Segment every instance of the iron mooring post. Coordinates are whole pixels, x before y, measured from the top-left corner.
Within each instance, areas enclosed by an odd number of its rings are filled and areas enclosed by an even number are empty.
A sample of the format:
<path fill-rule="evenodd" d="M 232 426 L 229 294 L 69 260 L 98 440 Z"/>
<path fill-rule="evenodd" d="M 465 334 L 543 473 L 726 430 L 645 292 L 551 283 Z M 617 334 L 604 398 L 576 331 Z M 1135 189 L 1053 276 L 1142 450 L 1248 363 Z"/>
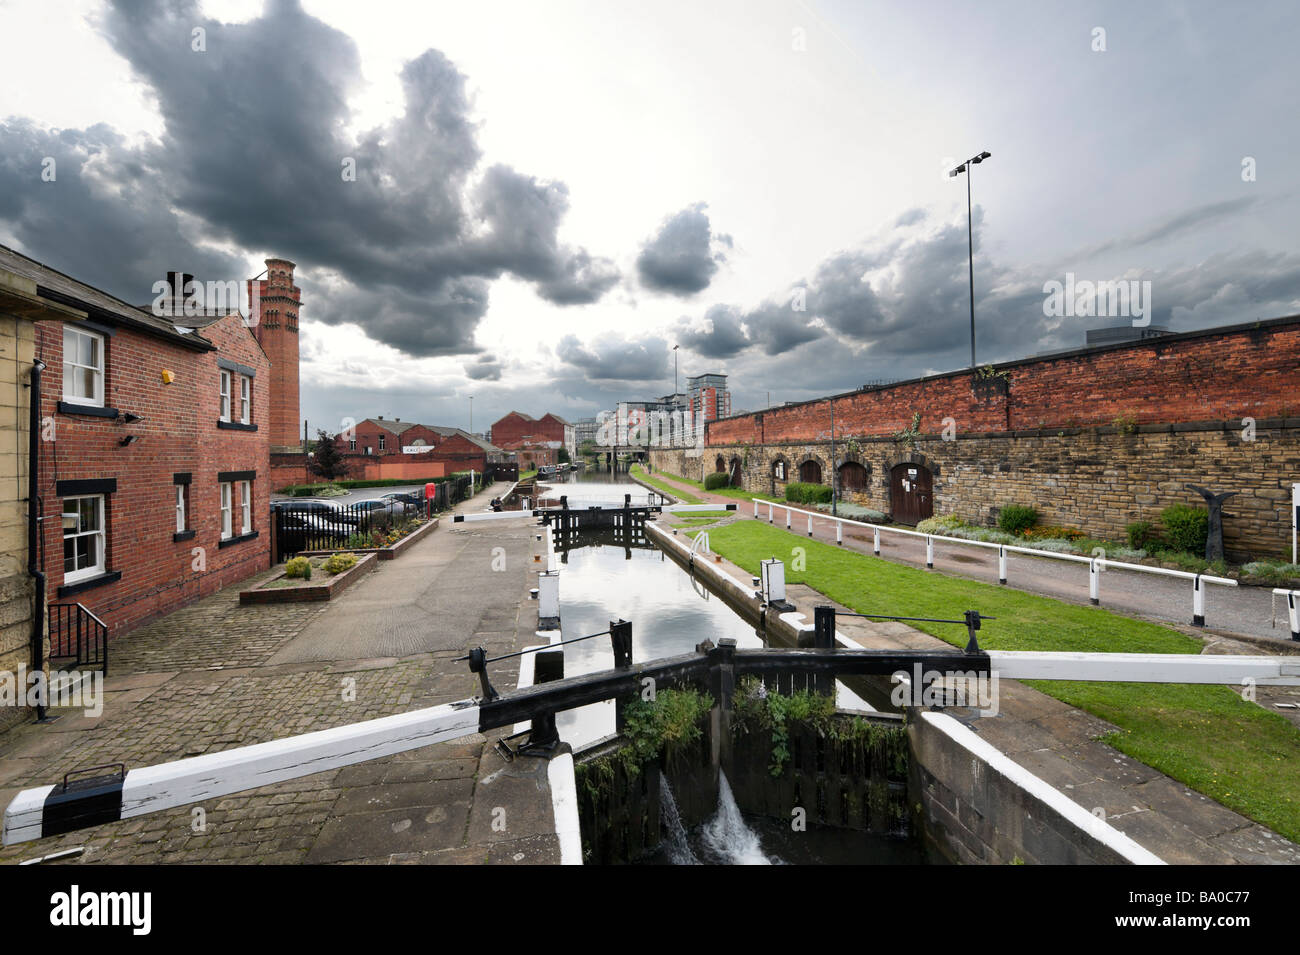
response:
<path fill-rule="evenodd" d="M 528 744 L 520 748 L 520 754 L 539 756 L 551 754 L 560 742 L 556 721 L 556 713 L 552 711 L 532 719 Z M 563 648 L 556 648 L 537 652 L 534 658 L 534 684 L 537 685 L 564 679 Z"/>
<path fill-rule="evenodd" d="M 610 621 L 609 630 L 613 649 L 615 669 L 629 669 L 632 664 L 632 625 L 629 620 Z M 628 702 L 635 699 L 636 694 L 616 696 L 615 702 L 616 732 L 622 732 L 625 725 L 625 709 Z"/>
<path fill-rule="evenodd" d="M 486 650 L 482 647 L 476 647 L 469 652 L 469 664 L 471 672 L 479 674 L 484 702 L 495 700 L 499 698 L 499 693 L 491 686 L 486 669 Z"/>
<path fill-rule="evenodd" d="M 821 605 L 814 607 L 814 648 L 834 651 L 836 647 L 835 636 L 835 626 L 836 612 L 834 606 Z M 815 692 L 822 695 L 832 695 L 834 691 L 834 675 L 829 673 L 818 673 L 814 679 Z"/>
<path fill-rule="evenodd" d="M 969 610 L 964 612 L 964 617 L 968 631 L 968 643 L 965 648 L 964 652 L 968 654 L 973 654 L 981 652 L 977 640 L 976 633 L 981 627 L 981 617 L 978 611 Z"/>

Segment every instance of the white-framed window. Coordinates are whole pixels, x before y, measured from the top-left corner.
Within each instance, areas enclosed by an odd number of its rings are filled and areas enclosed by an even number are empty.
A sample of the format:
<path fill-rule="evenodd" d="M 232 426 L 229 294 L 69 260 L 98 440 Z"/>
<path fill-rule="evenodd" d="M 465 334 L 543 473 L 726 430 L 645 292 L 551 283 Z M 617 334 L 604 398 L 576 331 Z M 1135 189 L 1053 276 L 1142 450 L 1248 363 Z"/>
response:
<path fill-rule="evenodd" d="M 220 487 L 221 540 L 233 538 L 232 523 L 232 484 L 228 482 L 222 482 Z"/>
<path fill-rule="evenodd" d="M 187 511 L 186 500 L 188 485 L 184 484 L 175 484 L 175 490 L 176 498 L 175 502 L 176 522 L 176 532 L 180 533 L 187 530 Z"/>
<path fill-rule="evenodd" d="M 238 481 L 241 521 L 241 534 L 246 535 L 252 532 L 252 522 L 251 518 L 252 508 L 251 481 L 246 481 Z"/>
<path fill-rule="evenodd" d="M 231 382 L 232 376 L 230 371 L 222 370 L 220 373 L 220 420 L 228 422 L 232 419 L 230 417 L 231 411 Z"/>
<path fill-rule="evenodd" d="M 103 335 L 65 326 L 63 342 L 63 398 L 70 403 L 98 406 L 104 406 L 105 339 Z"/>
<path fill-rule="evenodd" d="M 250 423 L 251 411 L 251 379 L 243 375 L 239 376 L 240 394 L 240 422 L 246 424 Z"/>
<path fill-rule="evenodd" d="M 351 438 L 353 439 L 349 439 L 349 451 L 356 451 L 357 447 L 357 442 L 355 438 Z"/>
<path fill-rule="evenodd" d="M 381 452 L 385 450 L 386 446 L 386 436 L 381 433 L 378 437 L 378 447 Z"/>
<path fill-rule="evenodd" d="M 64 583 L 71 583 L 105 573 L 105 542 L 104 499 L 103 494 L 83 497 L 63 498 L 62 503 L 62 519 L 64 546 Z"/>

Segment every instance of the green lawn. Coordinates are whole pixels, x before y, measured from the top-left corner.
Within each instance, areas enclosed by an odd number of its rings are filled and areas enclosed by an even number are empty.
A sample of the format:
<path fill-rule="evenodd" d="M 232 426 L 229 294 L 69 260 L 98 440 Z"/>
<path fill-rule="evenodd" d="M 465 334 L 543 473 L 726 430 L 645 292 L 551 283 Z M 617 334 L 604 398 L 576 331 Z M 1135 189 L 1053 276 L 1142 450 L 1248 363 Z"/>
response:
<path fill-rule="evenodd" d="M 669 485 L 646 472 L 645 468 L 637 464 L 630 467 L 629 473 L 642 481 L 675 498 L 682 503 L 695 504 L 704 503 L 701 499 L 679 488 Z"/>
<path fill-rule="evenodd" d="M 810 586 L 857 612 L 956 619 L 968 608 L 999 619 L 986 622 L 979 635 L 984 649 L 1170 653 L 1200 653 L 1201 641 L 1156 624 L 1130 619 L 1099 608 L 1069 604 L 997 586 L 900 565 L 812 540 L 752 519 L 710 529 L 710 548 L 757 576 L 761 559 L 775 556 L 786 561 L 786 581 Z M 1119 726 L 1106 743 L 1295 841 L 1300 841 L 1300 731 L 1280 716 L 1245 701 L 1229 687 L 1060 681 L 1031 681 L 1037 689 Z M 922 623 L 912 625 L 958 646 L 965 646 L 965 627 Z M 805 570 L 794 570 L 794 547 L 805 548 Z"/>

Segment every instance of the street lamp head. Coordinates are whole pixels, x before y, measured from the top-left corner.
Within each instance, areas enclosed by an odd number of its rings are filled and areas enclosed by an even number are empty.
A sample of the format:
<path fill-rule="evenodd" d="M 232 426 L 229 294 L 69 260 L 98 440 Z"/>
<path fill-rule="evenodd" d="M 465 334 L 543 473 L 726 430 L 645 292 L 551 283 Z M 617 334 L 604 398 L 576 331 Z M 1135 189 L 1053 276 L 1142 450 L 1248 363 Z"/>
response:
<path fill-rule="evenodd" d="M 950 172 L 949 175 L 950 177 L 954 177 L 966 170 L 966 165 L 967 164 L 963 163 Z"/>
<path fill-rule="evenodd" d="M 981 160 L 986 159 L 991 157 L 991 153 L 985 151 L 981 153 L 979 159 Z"/>

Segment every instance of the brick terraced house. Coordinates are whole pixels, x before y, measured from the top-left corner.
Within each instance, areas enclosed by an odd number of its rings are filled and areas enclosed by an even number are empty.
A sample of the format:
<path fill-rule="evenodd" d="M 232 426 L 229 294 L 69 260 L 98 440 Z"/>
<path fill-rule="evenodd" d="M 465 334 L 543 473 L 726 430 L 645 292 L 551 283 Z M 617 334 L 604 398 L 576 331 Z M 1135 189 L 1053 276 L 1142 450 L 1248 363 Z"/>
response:
<path fill-rule="evenodd" d="M 46 364 L 40 397 L 42 429 L 38 465 L 41 564 L 46 571 L 52 640 L 62 617 L 53 607 L 80 605 L 105 623 L 113 636 L 269 566 L 269 425 L 271 363 L 254 333 L 255 318 L 244 319 L 237 309 L 169 319 L 132 305 L 1 246 L 0 267 L 34 282 L 40 296 L 86 313 L 86 320 L 36 322 L 34 355 Z M 188 287 L 169 276 L 172 289 Z"/>

